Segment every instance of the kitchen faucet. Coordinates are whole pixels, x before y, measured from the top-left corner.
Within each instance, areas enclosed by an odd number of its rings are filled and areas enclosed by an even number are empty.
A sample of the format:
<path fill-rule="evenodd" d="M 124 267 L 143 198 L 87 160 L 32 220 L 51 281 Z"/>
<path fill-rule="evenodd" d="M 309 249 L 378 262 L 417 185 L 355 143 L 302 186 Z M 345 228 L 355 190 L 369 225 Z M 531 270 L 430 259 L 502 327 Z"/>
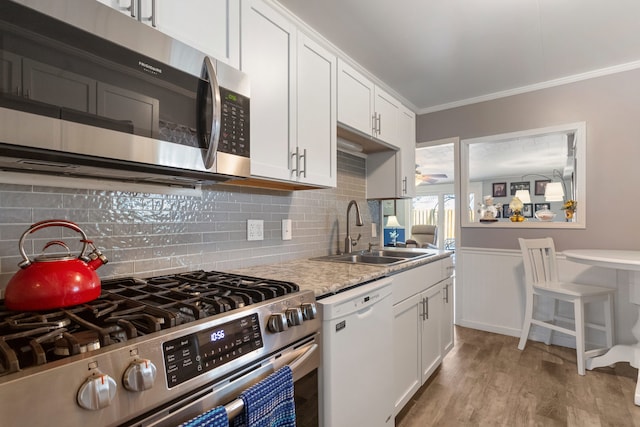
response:
<path fill-rule="evenodd" d="M 346 223 L 345 253 L 352 253 L 352 247 L 356 245 L 358 241 L 361 237 L 360 233 L 356 239 L 352 239 L 350 233 L 349 219 L 349 215 L 351 207 L 355 205 L 356 211 L 356 226 L 363 226 L 363 223 L 358 204 L 355 200 L 350 200 L 347 210 Z"/>

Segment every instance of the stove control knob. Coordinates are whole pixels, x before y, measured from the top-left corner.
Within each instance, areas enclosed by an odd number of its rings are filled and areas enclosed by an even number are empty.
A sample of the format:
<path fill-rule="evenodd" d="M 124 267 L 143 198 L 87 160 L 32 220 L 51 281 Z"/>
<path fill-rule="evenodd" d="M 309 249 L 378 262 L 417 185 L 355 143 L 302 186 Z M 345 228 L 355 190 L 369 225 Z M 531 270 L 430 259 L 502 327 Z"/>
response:
<path fill-rule="evenodd" d="M 155 365 L 149 359 L 138 359 L 133 361 L 125 371 L 123 377 L 123 384 L 125 388 L 130 391 L 143 391 L 151 388 L 154 384 L 157 370 Z"/>
<path fill-rule="evenodd" d="M 303 314 L 301 308 L 295 307 L 297 308 L 288 308 L 285 313 L 287 318 L 287 322 L 289 326 L 292 326 L 301 325 L 303 321 Z"/>
<path fill-rule="evenodd" d="M 77 395 L 78 404 L 82 407 L 89 410 L 97 410 L 102 409 L 110 405 L 116 394 L 117 385 L 114 379 L 109 376 L 98 371 L 97 371 L 87 378 L 85 382 L 80 388 Z"/>
<path fill-rule="evenodd" d="M 282 332 L 288 329 L 288 322 L 285 313 L 278 313 L 276 314 L 271 314 L 268 320 L 268 324 L 267 326 L 269 331 L 276 333 Z"/>
<path fill-rule="evenodd" d="M 317 313 L 316 304 L 312 302 L 310 303 L 303 303 L 300 308 L 301 308 L 304 320 L 311 320 L 316 318 Z"/>

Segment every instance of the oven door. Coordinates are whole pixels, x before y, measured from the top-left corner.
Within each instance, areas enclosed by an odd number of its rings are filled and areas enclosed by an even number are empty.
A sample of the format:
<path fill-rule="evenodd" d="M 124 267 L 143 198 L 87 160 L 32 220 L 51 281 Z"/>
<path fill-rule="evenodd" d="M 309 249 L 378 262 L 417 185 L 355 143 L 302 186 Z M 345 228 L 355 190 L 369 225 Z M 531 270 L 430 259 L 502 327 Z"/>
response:
<path fill-rule="evenodd" d="M 176 426 L 207 412 L 217 406 L 224 405 L 228 415 L 231 420 L 241 413 L 243 408 L 242 400 L 238 398 L 241 392 L 265 378 L 285 365 L 289 365 L 293 371 L 294 389 L 298 390 L 298 383 L 305 383 L 307 390 L 309 381 L 313 382 L 317 375 L 320 357 L 318 349 L 318 335 L 314 335 L 295 345 L 284 349 L 264 360 L 240 369 L 237 374 L 222 381 L 191 392 L 163 407 L 150 411 L 148 415 L 125 424 L 123 426 L 155 427 Z M 317 404 L 308 404 L 308 396 L 304 396 L 305 406 L 300 408 L 296 398 L 296 414 L 298 418 L 305 418 L 299 425 L 310 425 L 308 419 L 317 424 Z M 307 410 L 315 408 L 316 414 L 309 414 Z"/>

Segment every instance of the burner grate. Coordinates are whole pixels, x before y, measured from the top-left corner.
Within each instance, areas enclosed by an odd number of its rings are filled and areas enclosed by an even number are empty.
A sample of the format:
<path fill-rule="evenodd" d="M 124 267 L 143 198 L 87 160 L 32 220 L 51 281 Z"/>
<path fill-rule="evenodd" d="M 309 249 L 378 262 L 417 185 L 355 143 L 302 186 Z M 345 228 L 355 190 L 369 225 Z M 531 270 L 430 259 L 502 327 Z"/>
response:
<path fill-rule="evenodd" d="M 106 280 L 102 282 L 102 295 L 94 301 L 68 308 L 43 312 L 10 312 L 0 305 L 0 376 L 69 356 L 87 352 L 211 316 L 223 313 L 298 291 L 298 286 L 292 283 L 218 272 L 195 271 L 187 273 L 155 277 L 145 280 L 130 278 Z"/>

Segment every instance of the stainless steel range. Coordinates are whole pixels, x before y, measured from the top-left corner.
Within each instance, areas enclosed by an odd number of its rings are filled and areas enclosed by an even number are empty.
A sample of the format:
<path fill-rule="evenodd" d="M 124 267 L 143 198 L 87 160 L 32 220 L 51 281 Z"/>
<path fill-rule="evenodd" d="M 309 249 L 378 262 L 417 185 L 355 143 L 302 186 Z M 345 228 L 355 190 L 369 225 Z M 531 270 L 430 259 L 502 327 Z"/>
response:
<path fill-rule="evenodd" d="M 315 295 L 310 291 L 300 291 L 294 283 L 216 272 L 198 271 L 143 280 L 131 278 L 103 281 L 99 299 L 78 306 L 44 312 L 12 312 L 0 305 L 0 410 L 3 425 L 51 426 L 176 425 L 198 415 L 215 406 L 231 402 L 243 390 L 286 364 L 295 364 L 294 381 L 318 368 L 317 340 L 321 324 L 316 317 Z"/>

